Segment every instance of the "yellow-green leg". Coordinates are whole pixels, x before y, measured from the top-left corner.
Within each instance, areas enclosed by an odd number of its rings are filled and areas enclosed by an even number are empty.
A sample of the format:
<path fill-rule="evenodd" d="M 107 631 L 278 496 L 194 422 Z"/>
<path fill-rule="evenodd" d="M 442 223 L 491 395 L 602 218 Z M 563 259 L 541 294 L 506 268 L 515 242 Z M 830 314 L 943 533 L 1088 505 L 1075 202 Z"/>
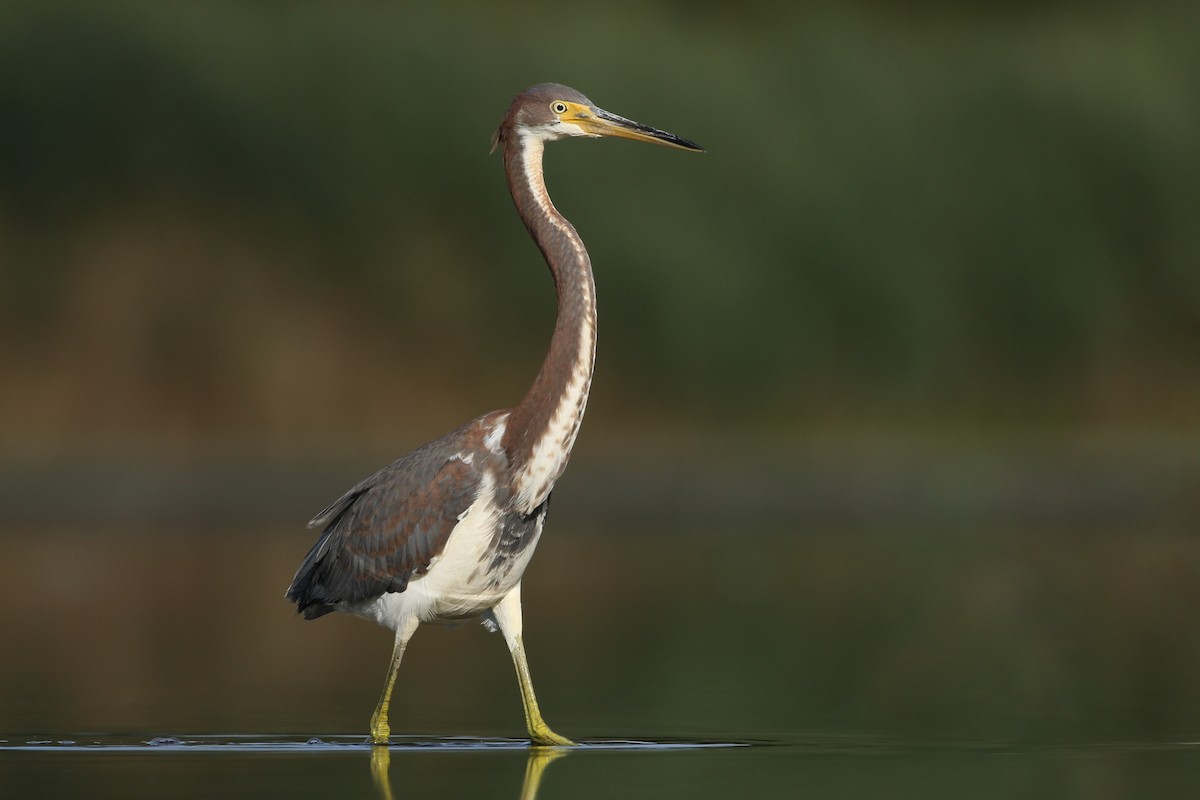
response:
<path fill-rule="evenodd" d="M 534 746 L 571 746 L 577 743 L 554 732 L 543 719 L 535 695 L 521 635 L 517 635 L 514 639 L 514 644 L 511 653 L 518 677 L 524 708 L 526 723 L 531 742 Z"/>
<path fill-rule="evenodd" d="M 509 648 L 517 674 L 523 702 L 526 724 L 531 743 L 536 746 L 572 746 L 574 742 L 552 731 L 543 719 L 535 696 L 522 638 L 523 627 L 520 596 L 520 583 L 492 609 L 492 615 Z"/>
<path fill-rule="evenodd" d="M 411 631 L 406 636 L 398 631 L 384 687 L 376 708 L 371 718 L 370 733 L 372 744 L 377 745 L 387 745 L 389 741 L 390 731 L 388 716 L 390 701 L 399 668 Z"/>

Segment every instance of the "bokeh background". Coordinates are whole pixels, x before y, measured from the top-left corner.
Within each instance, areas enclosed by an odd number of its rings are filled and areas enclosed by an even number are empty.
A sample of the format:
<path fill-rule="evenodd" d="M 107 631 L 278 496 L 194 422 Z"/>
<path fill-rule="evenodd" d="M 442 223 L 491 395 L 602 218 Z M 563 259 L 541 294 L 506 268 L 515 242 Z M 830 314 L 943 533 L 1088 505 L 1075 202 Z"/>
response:
<path fill-rule="evenodd" d="M 473 416 L 518 401 L 540 362 L 554 316 L 551 284 L 512 209 L 489 137 L 514 93 L 533 82 L 564 81 L 611 110 L 699 141 L 703 156 L 616 142 L 565 142 L 547 153 L 549 190 L 590 246 L 600 295 L 600 361 L 588 417 L 525 591 L 532 664 L 550 722 L 575 736 L 765 736 L 827 731 L 952 738 L 1174 740 L 1200 732 L 1200 580 L 1200 49 L 1200 6 L 1182 3 L 709 2 L 551 3 L 84 2 L 11 0 L 0 6 L 0 504 L 5 578 L 0 587 L 0 730 L 343 733 L 364 730 L 390 651 L 388 634 L 356 620 L 297 621 L 281 595 L 312 537 L 304 521 L 366 473 Z M 480 632 L 421 631 L 403 668 L 397 724 L 415 732 L 519 735 L 519 702 L 504 647 Z"/>

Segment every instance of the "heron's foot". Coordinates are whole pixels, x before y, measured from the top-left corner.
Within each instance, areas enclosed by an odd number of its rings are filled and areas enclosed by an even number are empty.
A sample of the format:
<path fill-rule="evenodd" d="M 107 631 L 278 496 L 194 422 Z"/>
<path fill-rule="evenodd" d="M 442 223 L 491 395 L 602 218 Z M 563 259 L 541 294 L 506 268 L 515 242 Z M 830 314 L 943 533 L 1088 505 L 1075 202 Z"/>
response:
<path fill-rule="evenodd" d="M 561 747 L 576 746 L 577 743 L 552 731 L 545 722 L 540 720 L 536 723 L 531 723 L 529 727 L 530 740 L 532 746 Z"/>
<path fill-rule="evenodd" d="M 372 715 L 370 729 L 370 737 L 373 745 L 389 745 L 390 729 L 386 713 L 382 714 L 377 713 Z"/>

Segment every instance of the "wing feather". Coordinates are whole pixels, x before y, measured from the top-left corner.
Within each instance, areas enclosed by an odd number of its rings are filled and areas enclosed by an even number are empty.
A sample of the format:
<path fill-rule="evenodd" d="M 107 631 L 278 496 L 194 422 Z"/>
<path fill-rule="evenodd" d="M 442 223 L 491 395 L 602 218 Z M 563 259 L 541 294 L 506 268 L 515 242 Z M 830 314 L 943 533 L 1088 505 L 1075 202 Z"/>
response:
<path fill-rule="evenodd" d="M 322 534 L 302 562 L 286 594 L 309 619 L 331 612 L 335 604 L 359 602 L 388 592 L 403 592 L 412 576 L 423 574 L 444 548 L 451 531 L 478 496 L 483 476 L 473 457 L 464 457 L 462 447 L 465 430 L 461 429 L 409 454 L 357 484 L 313 519 L 309 527 L 324 526 Z"/>

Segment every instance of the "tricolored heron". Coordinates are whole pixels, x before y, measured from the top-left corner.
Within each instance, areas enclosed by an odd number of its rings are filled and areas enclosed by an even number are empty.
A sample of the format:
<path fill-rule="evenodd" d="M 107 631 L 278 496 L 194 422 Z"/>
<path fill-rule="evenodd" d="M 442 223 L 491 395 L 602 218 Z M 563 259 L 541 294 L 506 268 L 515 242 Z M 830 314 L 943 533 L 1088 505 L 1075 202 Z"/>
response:
<path fill-rule="evenodd" d="M 493 150 L 500 145 L 509 189 L 520 217 L 545 258 L 557 289 L 558 310 L 549 350 L 529 391 L 514 408 L 488 413 L 390 464 L 350 489 L 308 524 L 323 531 L 301 564 L 286 594 L 308 620 L 336 610 L 364 617 L 396 631 L 394 647 L 383 690 L 369 727 L 374 744 L 386 744 L 389 736 L 388 708 L 398 668 L 408 642 L 420 623 L 480 617 L 489 630 L 500 630 L 511 653 L 521 690 L 528 733 L 533 745 L 569 745 L 574 743 L 551 730 L 542 717 L 533 690 L 522 637 L 521 578 L 540 538 L 552 489 L 565 468 L 583 417 L 593 372 L 596 336 L 595 290 L 589 255 L 573 225 L 552 205 L 543 177 L 542 162 L 544 143 L 570 136 L 616 136 L 696 151 L 702 149 L 690 141 L 607 112 L 580 93 L 563 85 L 548 83 L 530 87 L 515 98 L 494 135 Z"/>

